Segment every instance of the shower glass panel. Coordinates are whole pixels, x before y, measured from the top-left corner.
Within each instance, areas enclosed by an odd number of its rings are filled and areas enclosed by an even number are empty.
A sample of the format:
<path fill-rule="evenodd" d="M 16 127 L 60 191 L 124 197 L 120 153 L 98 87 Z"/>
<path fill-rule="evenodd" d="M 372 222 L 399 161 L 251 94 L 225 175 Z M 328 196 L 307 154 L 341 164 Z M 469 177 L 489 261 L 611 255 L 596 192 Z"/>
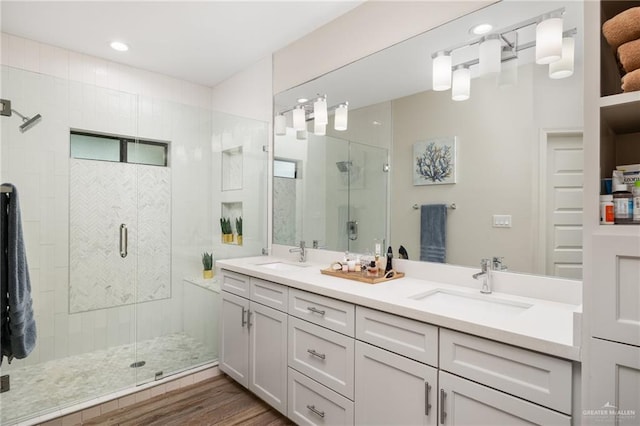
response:
<path fill-rule="evenodd" d="M 216 360 L 217 290 L 215 282 L 202 281 L 201 252 L 213 251 L 218 259 L 223 253 L 215 244 L 213 237 L 219 210 L 213 212 L 215 156 L 212 149 L 213 115 L 209 109 L 174 103 L 2 65 L 0 95 L 31 115 L 42 114 L 42 121 L 21 134 L 17 117 L 1 117 L 0 180 L 15 184 L 19 194 L 38 337 L 34 351 L 25 359 L 2 362 L 0 374 L 10 376 L 10 390 L 0 394 L 0 425 L 10 425 L 73 406 Z M 71 156 L 70 130 L 83 130 L 103 135 L 121 136 L 168 143 L 167 154 L 139 142 L 129 146 L 130 163 L 123 163 L 112 147 L 96 146 L 77 158 Z M 250 226 L 256 233 L 253 246 L 263 247 L 266 239 L 266 219 Z M 265 216 L 262 204 L 254 214 Z M 266 160 L 262 157 L 262 170 L 266 170 Z M 243 255 L 237 251 L 226 255 Z"/>
<path fill-rule="evenodd" d="M 352 227 L 356 225 L 356 230 L 347 233 L 348 241 L 348 251 L 358 253 L 366 253 L 374 249 L 374 239 L 381 242 L 385 240 L 386 231 L 387 203 L 387 172 L 385 167 L 388 162 L 388 154 L 387 149 L 350 141 L 349 146 L 349 222 Z"/>

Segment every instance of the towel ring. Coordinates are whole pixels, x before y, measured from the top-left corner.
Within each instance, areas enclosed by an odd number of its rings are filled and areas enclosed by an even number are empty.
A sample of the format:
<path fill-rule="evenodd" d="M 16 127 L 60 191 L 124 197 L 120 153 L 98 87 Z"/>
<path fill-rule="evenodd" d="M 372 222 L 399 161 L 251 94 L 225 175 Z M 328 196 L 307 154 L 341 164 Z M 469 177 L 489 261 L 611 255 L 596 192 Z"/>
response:
<path fill-rule="evenodd" d="M 453 210 L 457 209 L 457 207 L 455 203 L 451 203 L 451 204 L 446 207 Z M 420 206 L 418 204 L 414 204 L 413 207 L 414 210 L 416 210 L 420 209 Z"/>

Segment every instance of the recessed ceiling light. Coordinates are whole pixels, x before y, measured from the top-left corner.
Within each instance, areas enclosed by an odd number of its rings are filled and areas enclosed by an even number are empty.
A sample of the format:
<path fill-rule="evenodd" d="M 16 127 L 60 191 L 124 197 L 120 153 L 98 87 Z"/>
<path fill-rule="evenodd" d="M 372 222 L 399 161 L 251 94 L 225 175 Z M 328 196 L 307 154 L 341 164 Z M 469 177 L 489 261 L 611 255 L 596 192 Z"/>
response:
<path fill-rule="evenodd" d="M 110 47 L 115 50 L 121 52 L 128 51 L 129 48 L 128 45 L 122 42 L 117 41 L 113 41 L 112 43 L 111 41 Z"/>
<path fill-rule="evenodd" d="M 308 99 L 306 98 L 298 98 L 297 101 L 299 103 L 304 103 L 308 102 Z"/>
<path fill-rule="evenodd" d="M 479 24 L 472 27 L 469 31 L 471 34 L 480 35 L 485 34 L 492 30 L 493 28 L 494 27 L 490 24 L 484 23 L 483 24 Z"/>

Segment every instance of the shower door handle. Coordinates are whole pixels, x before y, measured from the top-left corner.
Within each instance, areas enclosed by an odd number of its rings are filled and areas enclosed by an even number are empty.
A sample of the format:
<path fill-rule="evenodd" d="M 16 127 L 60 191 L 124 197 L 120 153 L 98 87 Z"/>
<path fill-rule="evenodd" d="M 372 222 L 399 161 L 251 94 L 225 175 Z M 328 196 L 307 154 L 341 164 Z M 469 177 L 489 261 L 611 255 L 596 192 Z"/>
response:
<path fill-rule="evenodd" d="M 128 230 L 126 224 L 121 224 L 120 227 L 120 256 L 123 258 L 127 257 L 128 253 Z"/>

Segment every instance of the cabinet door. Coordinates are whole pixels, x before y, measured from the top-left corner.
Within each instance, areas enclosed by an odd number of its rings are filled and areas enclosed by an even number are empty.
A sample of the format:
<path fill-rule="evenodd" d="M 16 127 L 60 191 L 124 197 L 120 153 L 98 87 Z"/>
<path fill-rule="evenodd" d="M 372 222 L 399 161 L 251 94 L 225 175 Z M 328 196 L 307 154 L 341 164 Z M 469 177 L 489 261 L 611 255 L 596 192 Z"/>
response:
<path fill-rule="evenodd" d="M 571 425 L 571 417 L 531 403 L 459 377 L 440 371 L 439 376 L 440 391 L 438 396 L 440 424 L 447 425 L 462 425 L 466 426 L 479 425 L 508 425 L 512 426 L 521 425 Z"/>
<path fill-rule="evenodd" d="M 355 368 L 355 423 L 359 425 L 436 425 L 437 419 L 437 369 L 362 342 L 356 341 Z"/>
<path fill-rule="evenodd" d="M 250 370 L 249 389 L 280 412 L 287 415 L 287 314 L 251 301 L 248 322 L 250 333 Z"/>
<path fill-rule="evenodd" d="M 626 425 L 638 425 L 640 421 L 640 347 L 636 347 L 593 338 L 590 340 L 591 346 L 590 358 L 591 364 L 589 370 L 592 375 L 591 381 L 592 385 L 588 391 L 587 399 L 588 405 L 582 408 L 584 424 L 601 425 L 605 424 Z"/>
<path fill-rule="evenodd" d="M 640 234 L 634 226 L 622 227 L 635 235 L 594 235 L 593 240 L 593 259 L 599 260 L 593 263 L 592 272 L 593 276 L 592 285 L 594 309 L 592 311 L 594 318 L 591 322 L 594 336 L 638 346 L 640 342 L 640 276 Z"/>
<path fill-rule="evenodd" d="M 243 386 L 248 387 L 249 365 L 249 331 L 247 319 L 249 308 L 249 301 L 241 297 L 223 291 L 221 294 L 221 310 L 219 324 L 219 337 L 220 341 L 219 368 Z"/>

